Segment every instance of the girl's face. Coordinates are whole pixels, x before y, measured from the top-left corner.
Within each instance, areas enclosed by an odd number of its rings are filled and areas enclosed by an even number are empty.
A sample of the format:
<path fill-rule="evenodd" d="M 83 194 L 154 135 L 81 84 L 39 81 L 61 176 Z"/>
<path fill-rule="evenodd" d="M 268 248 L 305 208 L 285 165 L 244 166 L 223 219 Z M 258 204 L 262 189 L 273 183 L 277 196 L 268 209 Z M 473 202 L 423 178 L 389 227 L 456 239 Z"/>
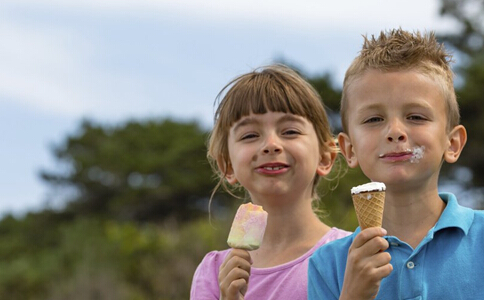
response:
<path fill-rule="evenodd" d="M 301 197 L 308 199 L 312 198 L 313 181 L 317 173 L 321 176 L 327 175 L 331 169 L 334 158 L 330 153 L 320 153 L 320 146 L 313 125 L 306 118 L 288 113 L 274 112 L 270 112 L 263 114 L 251 114 L 238 120 L 230 129 L 228 141 L 230 164 L 227 170 L 227 179 L 230 184 L 240 183 L 250 194 L 252 201 L 261 204 L 261 199 L 269 197 L 282 200 L 284 195 L 291 195 L 288 199 L 296 200 Z"/>

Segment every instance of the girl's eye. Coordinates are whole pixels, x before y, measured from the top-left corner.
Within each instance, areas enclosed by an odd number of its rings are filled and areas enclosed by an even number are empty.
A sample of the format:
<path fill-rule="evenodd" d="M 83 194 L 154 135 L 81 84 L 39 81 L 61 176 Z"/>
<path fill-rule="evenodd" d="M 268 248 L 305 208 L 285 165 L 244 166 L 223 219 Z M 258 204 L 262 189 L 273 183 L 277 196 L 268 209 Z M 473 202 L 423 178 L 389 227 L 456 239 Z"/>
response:
<path fill-rule="evenodd" d="M 252 138 L 256 138 L 258 135 L 254 133 L 246 133 L 248 134 L 244 134 L 241 138 L 241 140 L 251 139 Z"/>
<path fill-rule="evenodd" d="M 286 130 L 282 133 L 285 135 L 298 135 L 301 133 L 297 130 L 293 129 L 290 129 Z"/>

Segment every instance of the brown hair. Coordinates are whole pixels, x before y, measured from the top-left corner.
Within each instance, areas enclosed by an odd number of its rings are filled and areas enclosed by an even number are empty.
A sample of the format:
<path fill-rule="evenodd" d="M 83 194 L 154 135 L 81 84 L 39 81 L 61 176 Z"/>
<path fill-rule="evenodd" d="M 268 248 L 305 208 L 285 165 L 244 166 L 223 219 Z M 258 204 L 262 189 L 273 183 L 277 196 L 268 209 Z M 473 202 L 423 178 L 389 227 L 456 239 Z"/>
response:
<path fill-rule="evenodd" d="M 228 137 L 231 126 L 240 119 L 251 114 L 263 114 L 270 111 L 288 113 L 304 117 L 312 123 L 317 135 L 321 151 L 330 151 L 334 153 L 338 153 L 338 148 L 330 146 L 328 142 L 334 139 L 322 100 L 312 86 L 294 71 L 286 66 L 278 64 L 261 67 L 234 79 L 223 88 L 216 98 L 217 109 L 214 118 L 214 126 L 208 141 L 208 151 L 207 156 L 213 170 L 219 179 L 212 196 L 220 186 L 231 194 L 231 189 L 225 180 L 224 167 L 219 168 L 217 161 L 222 162 L 223 166 L 228 166 L 230 162 L 228 148 Z M 318 181 L 319 177 L 316 173 L 313 188 L 313 194 Z"/>
<path fill-rule="evenodd" d="M 459 124 L 460 120 L 460 115 L 453 84 L 453 73 L 450 67 L 452 60 L 452 56 L 447 52 L 442 44 L 438 43 L 433 32 L 424 34 L 419 32 L 411 33 L 398 28 L 387 32 L 382 31 L 376 39 L 373 35 L 371 39 L 364 36 L 364 42 L 359 55 L 355 58 L 345 74 L 341 104 L 340 108 L 343 131 L 348 133 L 347 128 L 348 121 L 346 115 L 348 108 L 349 89 L 352 83 L 363 75 L 366 70 L 379 70 L 385 72 L 415 70 L 425 75 L 433 78 L 436 82 L 440 84 L 443 96 L 446 102 L 447 122 L 447 131 Z"/>

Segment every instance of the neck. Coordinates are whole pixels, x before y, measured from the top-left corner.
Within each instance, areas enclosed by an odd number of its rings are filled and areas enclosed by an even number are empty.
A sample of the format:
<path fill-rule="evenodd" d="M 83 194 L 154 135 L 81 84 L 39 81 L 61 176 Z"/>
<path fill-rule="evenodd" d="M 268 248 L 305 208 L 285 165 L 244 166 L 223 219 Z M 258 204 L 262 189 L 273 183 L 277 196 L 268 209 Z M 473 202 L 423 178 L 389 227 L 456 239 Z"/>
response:
<path fill-rule="evenodd" d="M 294 201 L 292 205 L 285 204 L 281 205 L 272 205 L 268 204 L 264 205 L 264 209 L 268 212 L 268 222 L 261 247 L 257 250 L 251 252 L 254 267 L 267 267 L 279 265 L 293 260 L 299 257 L 311 249 L 330 229 L 326 224 L 322 223 L 313 211 L 311 207 L 310 201 L 303 205 L 300 201 Z"/>
<path fill-rule="evenodd" d="M 383 227 L 387 230 L 389 235 L 395 236 L 404 241 L 415 249 L 430 229 L 435 225 L 443 211 L 445 204 L 438 195 L 437 189 L 425 192 L 419 191 L 413 191 L 402 193 L 401 192 L 395 193 L 387 189 L 384 212 Z"/>

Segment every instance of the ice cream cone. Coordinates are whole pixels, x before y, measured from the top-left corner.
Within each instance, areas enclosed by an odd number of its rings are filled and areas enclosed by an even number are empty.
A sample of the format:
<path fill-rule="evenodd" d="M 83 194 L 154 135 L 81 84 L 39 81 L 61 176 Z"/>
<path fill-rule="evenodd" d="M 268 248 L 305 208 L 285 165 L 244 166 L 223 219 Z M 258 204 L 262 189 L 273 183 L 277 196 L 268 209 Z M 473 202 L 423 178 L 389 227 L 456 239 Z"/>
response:
<path fill-rule="evenodd" d="M 352 197 L 359 224 L 362 230 L 371 227 L 381 227 L 384 207 L 385 195 L 385 188 L 384 183 L 375 188 L 375 184 L 380 184 L 372 182 L 369 186 L 365 185 L 352 189 Z"/>

